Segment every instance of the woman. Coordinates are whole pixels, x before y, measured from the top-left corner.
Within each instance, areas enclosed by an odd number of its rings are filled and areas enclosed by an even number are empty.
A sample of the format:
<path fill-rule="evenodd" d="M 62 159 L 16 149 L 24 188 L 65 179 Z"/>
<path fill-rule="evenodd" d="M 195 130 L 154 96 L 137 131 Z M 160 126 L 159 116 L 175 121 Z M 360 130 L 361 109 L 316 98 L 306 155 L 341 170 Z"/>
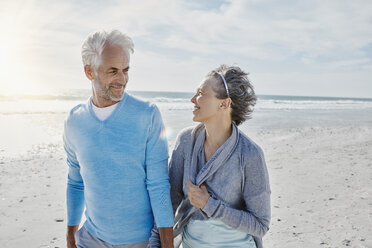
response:
<path fill-rule="evenodd" d="M 170 163 L 169 172 L 171 187 L 171 197 L 174 211 L 176 211 L 174 231 L 176 236 L 182 234 L 182 248 L 225 247 L 237 247 L 262 248 L 262 236 L 268 231 L 270 219 L 270 190 L 268 174 L 262 151 L 259 146 L 251 140 L 236 127 L 250 117 L 256 101 L 256 97 L 253 88 L 248 79 L 247 74 L 238 67 L 228 67 L 223 65 L 208 74 L 191 100 L 194 105 L 193 120 L 201 123 L 196 127 L 183 130 L 178 136 Z"/>

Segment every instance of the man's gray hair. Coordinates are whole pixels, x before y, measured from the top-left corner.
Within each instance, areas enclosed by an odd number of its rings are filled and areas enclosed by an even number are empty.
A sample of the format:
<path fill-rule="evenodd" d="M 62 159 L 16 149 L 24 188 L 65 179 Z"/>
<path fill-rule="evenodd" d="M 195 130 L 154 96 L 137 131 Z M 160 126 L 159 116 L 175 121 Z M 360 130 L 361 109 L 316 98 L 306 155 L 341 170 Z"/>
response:
<path fill-rule="evenodd" d="M 244 72 L 243 70 L 236 66 L 230 66 L 222 65 L 217 68 L 209 73 L 208 73 L 207 77 L 213 77 L 218 80 L 219 84 L 218 84 L 213 88 L 216 93 L 216 97 L 219 99 L 224 99 L 230 97 L 232 102 L 231 104 L 232 112 L 231 114 L 232 120 L 237 126 L 250 118 L 257 100 L 257 98 L 252 85 L 248 78 L 248 73 Z M 229 93 L 229 97 L 228 95 L 221 77 L 219 73 L 225 78 Z"/>
<path fill-rule="evenodd" d="M 84 66 L 88 65 L 92 66 L 96 71 L 100 64 L 100 57 L 104 49 L 107 44 L 114 45 L 119 45 L 126 51 L 129 61 L 130 57 L 130 53 L 134 53 L 134 45 L 132 40 L 128 35 L 124 34 L 117 30 L 113 30 L 109 32 L 103 31 L 99 31 L 89 35 L 85 42 L 83 43 L 82 48 L 82 60 Z"/>

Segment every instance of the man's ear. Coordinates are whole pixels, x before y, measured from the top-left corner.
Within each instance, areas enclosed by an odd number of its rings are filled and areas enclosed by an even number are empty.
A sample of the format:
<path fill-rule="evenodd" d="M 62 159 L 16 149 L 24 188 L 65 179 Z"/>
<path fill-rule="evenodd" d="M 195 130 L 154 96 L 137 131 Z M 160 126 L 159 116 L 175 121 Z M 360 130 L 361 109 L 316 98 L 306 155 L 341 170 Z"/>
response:
<path fill-rule="evenodd" d="M 93 67 L 89 65 L 85 65 L 84 68 L 85 74 L 88 79 L 91 80 L 91 81 L 95 79 L 95 75 Z"/>

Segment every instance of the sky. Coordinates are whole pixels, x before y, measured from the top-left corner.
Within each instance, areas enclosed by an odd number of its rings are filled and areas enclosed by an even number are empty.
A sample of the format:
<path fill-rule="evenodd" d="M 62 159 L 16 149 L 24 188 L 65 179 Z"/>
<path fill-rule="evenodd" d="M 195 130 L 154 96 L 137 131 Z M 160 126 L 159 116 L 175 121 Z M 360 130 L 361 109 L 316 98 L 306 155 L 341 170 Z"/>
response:
<path fill-rule="evenodd" d="M 78 1 L 12 0 L 0 0 L 0 94 L 39 94 L 67 89 L 90 89 L 91 83 L 84 75 L 81 59 L 81 46 L 88 35 L 98 30 L 118 29 L 132 37 L 135 45 L 135 52 L 131 57 L 128 90 L 175 91 L 193 92 L 207 73 L 222 64 L 235 65 L 248 72 L 257 94 L 282 95 L 353 97 L 372 98 L 372 0 L 310 0 L 306 1 L 244 0 L 165 0 L 149 1 L 125 0 L 121 1 L 85 0 Z"/>

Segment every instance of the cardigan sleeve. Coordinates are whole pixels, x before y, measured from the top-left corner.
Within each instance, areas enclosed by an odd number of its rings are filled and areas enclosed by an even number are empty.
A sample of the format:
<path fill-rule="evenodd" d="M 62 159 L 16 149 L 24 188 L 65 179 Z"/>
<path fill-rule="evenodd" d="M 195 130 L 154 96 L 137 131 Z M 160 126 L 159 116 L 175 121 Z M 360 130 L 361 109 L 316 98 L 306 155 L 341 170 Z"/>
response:
<path fill-rule="evenodd" d="M 173 150 L 171 159 L 169 165 L 169 174 L 171 189 L 171 198 L 173 210 L 174 215 L 179 205 L 184 197 L 183 188 L 184 163 L 184 156 L 180 139 L 177 139 L 176 146 L 175 144 L 175 149 Z"/>
<path fill-rule="evenodd" d="M 202 211 L 206 213 L 208 217 L 217 218 L 224 222 L 226 224 L 236 229 L 257 237 L 263 237 L 269 229 L 269 225 L 271 216 L 270 201 L 270 195 L 271 193 L 269 183 L 269 179 L 265 161 L 261 150 L 258 146 L 255 153 L 248 161 L 243 161 L 244 184 L 243 189 L 243 196 L 245 204 L 245 210 L 235 209 L 226 205 L 225 203 L 218 199 L 210 197 Z"/>

